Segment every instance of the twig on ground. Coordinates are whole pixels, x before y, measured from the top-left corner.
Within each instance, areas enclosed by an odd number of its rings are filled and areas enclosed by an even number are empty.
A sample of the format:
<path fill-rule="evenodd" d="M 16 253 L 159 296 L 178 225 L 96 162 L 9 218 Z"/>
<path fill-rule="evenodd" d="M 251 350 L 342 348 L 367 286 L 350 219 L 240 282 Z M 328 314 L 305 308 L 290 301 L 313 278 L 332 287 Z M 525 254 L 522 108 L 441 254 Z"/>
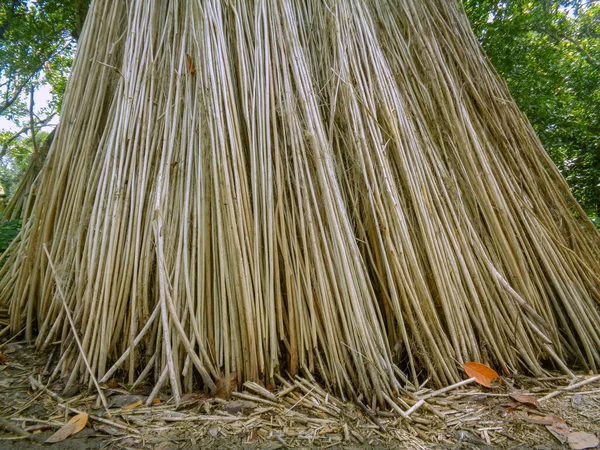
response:
<path fill-rule="evenodd" d="M 33 376 L 29 376 L 28 381 L 36 388 L 42 390 L 55 400 L 58 406 L 75 414 L 81 414 L 83 411 L 71 407 L 67 405 L 65 400 L 60 397 L 60 396 L 38 382 Z M 114 421 L 102 418 L 93 414 L 88 411 L 87 413 L 90 421 L 91 420 L 129 432 L 137 435 L 141 434 L 139 430 L 121 424 Z"/>
<path fill-rule="evenodd" d="M 561 393 L 570 391 L 578 388 L 585 385 L 590 384 L 597 381 L 600 381 L 600 375 L 592 377 L 564 388 L 561 388 L 537 400 L 540 402 L 553 398 L 561 394 Z"/>
<path fill-rule="evenodd" d="M 356 401 L 357 403 L 361 408 L 367 415 L 375 425 L 377 425 L 379 429 L 382 433 L 386 431 L 382 424 L 381 423 L 361 400 L 362 395 L 361 397 L 357 398 Z"/>
<path fill-rule="evenodd" d="M 449 391 L 473 382 L 477 379 L 473 377 L 466 380 L 450 385 L 438 390 L 422 396 L 418 396 L 419 399 L 426 400 L 429 398 L 445 393 Z"/>
<path fill-rule="evenodd" d="M 5 419 L 0 417 L 0 426 L 5 428 L 13 433 L 23 437 L 29 437 L 30 433 L 11 423 Z"/>

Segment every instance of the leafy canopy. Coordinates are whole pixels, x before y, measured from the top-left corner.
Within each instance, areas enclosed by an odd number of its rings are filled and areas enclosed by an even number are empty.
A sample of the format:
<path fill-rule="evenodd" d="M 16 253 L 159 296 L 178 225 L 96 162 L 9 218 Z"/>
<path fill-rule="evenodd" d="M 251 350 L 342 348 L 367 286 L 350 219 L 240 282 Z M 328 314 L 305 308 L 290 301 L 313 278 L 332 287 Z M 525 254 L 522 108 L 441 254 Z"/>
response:
<path fill-rule="evenodd" d="M 566 178 L 575 196 L 592 218 L 600 217 L 600 1 L 510 0 L 502 1 L 480 0 L 463 0 L 464 7 L 471 21 L 472 27 L 495 68 L 506 81 L 511 92 L 522 111 L 527 115 L 558 168 Z"/>
<path fill-rule="evenodd" d="M 28 157 L 22 153 L 31 153 L 42 140 L 43 136 L 37 133 L 59 113 L 68 75 L 72 62 L 76 41 L 79 36 L 88 6 L 88 0 L 40 0 L 36 1 L 8 0 L 0 3 L 0 117 L 14 124 L 11 130 L 0 129 L 0 181 L 8 191 L 13 191 L 15 182 L 23 168 L 23 163 Z M 49 104 L 42 108 L 35 108 L 37 91 L 40 86 L 51 86 L 51 98 Z"/>

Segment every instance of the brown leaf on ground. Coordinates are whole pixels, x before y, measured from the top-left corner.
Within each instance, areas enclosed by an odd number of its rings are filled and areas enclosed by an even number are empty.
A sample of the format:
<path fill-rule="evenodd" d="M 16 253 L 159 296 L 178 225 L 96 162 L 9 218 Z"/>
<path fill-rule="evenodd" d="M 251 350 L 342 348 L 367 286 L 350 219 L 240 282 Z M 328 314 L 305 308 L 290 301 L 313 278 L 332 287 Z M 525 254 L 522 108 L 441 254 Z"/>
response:
<path fill-rule="evenodd" d="M 113 378 L 106 383 L 106 386 L 113 389 L 119 387 L 119 383 L 117 379 Z"/>
<path fill-rule="evenodd" d="M 483 364 L 475 362 L 468 362 L 463 364 L 463 368 L 469 377 L 473 377 L 477 383 L 486 387 L 491 388 L 493 387 L 492 383 L 500 378 L 498 373 L 489 367 Z"/>
<path fill-rule="evenodd" d="M 230 373 L 228 379 L 229 377 L 229 391 L 227 388 L 227 377 L 223 376 L 216 381 L 216 397 L 225 399 L 231 397 L 231 392 L 237 390 L 237 377 L 236 373 Z"/>
<path fill-rule="evenodd" d="M 75 430 L 73 434 L 77 433 L 84 429 L 88 422 L 89 417 L 87 413 L 85 412 L 81 412 L 83 413 L 78 414 L 69 420 L 68 424 L 69 423 L 75 424 Z"/>
<path fill-rule="evenodd" d="M 582 432 L 573 432 L 568 435 L 568 442 L 571 448 L 575 450 L 582 450 L 586 449 L 595 448 L 600 444 L 600 441 L 596 435 L 590 433 Z"/>
<path fill-rule="evenodd" d="M 45 441 L 47 443 L 55 443 L 60 442 L 77 433 L 84 429 L 87 424 L 88 420 L 88 414 L 84 412 L 79 414 L 78 414 L 70 419 L 69 422 L 62 427 Z"/>
<path fill-rule="evenodd" d="M 537 408 L 540 408 L 540 405 L 537 399 L 530 395 L 516 392 L 508 395 L 512 398 L 512 399 L 520 403 L 525 405 L 530 406 Z"/>
<path fill-rule="evenodd" d="M 512 417 L 517 416 L 517 412 L 520 410 L 516 402 L 511 405 L 501 405 L 505 408 L 502 412 L 502 416 L 505 417 L 510 416 Z"/>
<path fill-rule="evenodd" d="M 57 431 L 44 442 L 49 443 L 55 443 L 60 442 L 66 439 L 73 434 L 76 426 L 72 423 L 67 423 Z"/>
<path fill-rule="evenodd" d="M 21 346 L 17 344 L 8 343 L 2 346 L 2 352 L 5 354 L 9 354 L 13 353 L 21 348 Z"/>
<path fill-rule="evenodd" d="M 562 443 L 566 443 L 571 432 L 570 429 L 564 420 L 556 416 L 552 415 L 549 415 L 544 418 L 552 421 L 552 423 L 546 426 L 549 432 L 558 440 Z"/>

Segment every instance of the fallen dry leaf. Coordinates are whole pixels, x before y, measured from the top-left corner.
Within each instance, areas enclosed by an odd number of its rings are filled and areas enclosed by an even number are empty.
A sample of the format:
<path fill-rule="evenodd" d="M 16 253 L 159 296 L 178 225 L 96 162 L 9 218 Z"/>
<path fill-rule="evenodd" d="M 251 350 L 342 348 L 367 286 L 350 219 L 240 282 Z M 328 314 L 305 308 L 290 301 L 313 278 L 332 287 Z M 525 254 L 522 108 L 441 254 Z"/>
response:
<path fill-rule="evenodd" d="M 552 423 L 546 426 L 549 432 L 558 440 L 562 443 L 566 443 L 571 432 L 570 429 L 564 420 L 556 416 L 552 415 L 544 416 L 544 419 L 552 421 Z"/>
<path fill-rule="evenodd" d="M 499 380 L 499 374 L 489 367 L 483 364 L 475 362 L 468 362 L 463 364 L 463 368 L 469 377 L 473 377 L 477 383 L 486 387 L 491 388 L 493 387 L 492 383 L 497 380 Z"/>
<path fill-rule="evenodd" d="M 88 414 L 84 412 L 73 417 L 62 427 L 45 441 L 47 443 L 53 443 L 60 442 L 84 429 L 88 421 Z"/>
<path fill-rule="evenodd" d="M 502 413 L 503 416 L 513 416 L 519 410 L 514 406 L 510 406 L 512 407 L 505 407 L 505 408 Z"/>
<path fill-rule="evenodd" d="M 139 400 L 122 408 L 123 411 L 129 411 L 134 409 L 142 405 L 143 404 L 143 400 Z"/>
<path fill-rule="evenodd" d="M 7 358 L 3 353 L 0 353 L 0 363 L 2 363 L 6 362 Z"/>
<path fill-rule="evenodd" d="M 571 448 L 575 450 L 581 450 L 593 448 L 597 447 L 600 443 L 600 441 L 596 435 L 590 433 L 582 432 L 573 432 L 568 435 L 568 442 Z"/>
<path fill-rule="evenodd" d="M 67 423 L 57 431 L 44 442 L 49 443 L 55 443 L 60 442 L 66 439 L 74 433 L 75 428 L 75 424 L 71 423 Z"/>
<path fill-rule="evenodd" d="M 117 388 L 119 385 L 119 381 L 113 378 L 106 383 L 106 385 L 107 387 L 112 388 Z"/>
<path fill-rule="evenodd" d="M 5 354 L 9 354 L 13 353 L 19 349 L 21 348 L 21 345 L 9 343 L 2 346 L 2 352 Z"/>
<path fill-rule="evenodd" d="M 530 406 L 537 408 L 540 408 L 540 405 L 536 398 L 530 395 L 516 392 L 517 393 L 512 393 L 508 395 L 514 400 L 525 405 Z"/>
<path fill-rule="evenodd" d="M 237 377 L 236 373 L 229 373 L 229 390 L 227 390 L 227 377 L 223 376 L 216 381 L 216 397 L 225 399 L 231 397 L 231 392 L 237 389 Z"/>
<path fill-rule="evenodd" d="M 73 434 L 77 433 L 82 430 L 84 429 L 88 422 L 89 417 L 87 413 L 85 412 L 81 412 L 83 413 L 78 414 L 72 418 L 71 419 L 68 423 L 72 423 L 76 425 L 76 426 L 75 430 Z"/>

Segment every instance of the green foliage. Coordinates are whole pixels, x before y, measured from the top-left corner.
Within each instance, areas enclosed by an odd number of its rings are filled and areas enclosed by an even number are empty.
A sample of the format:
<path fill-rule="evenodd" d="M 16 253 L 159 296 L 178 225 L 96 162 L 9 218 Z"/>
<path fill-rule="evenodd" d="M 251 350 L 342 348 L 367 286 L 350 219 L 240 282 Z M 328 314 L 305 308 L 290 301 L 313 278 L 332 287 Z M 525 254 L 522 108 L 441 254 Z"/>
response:
<path fill-rule="evenodd" d="M 0 222 L 0 254 L 4 253 L 4 252 L 15 238 L 18 234 L 20 230 L 22 225 L 21 220 L 4 220 Z"/>
<path fill-rule="evenodd" d="M 7 149 L 7 151 L 0 160 L 0 184 L 4 187 L 6 199 L 10 199 L 16 190 L 21 179 L 28 167 L 31 160 L 31 156 L 34 150 L 33 146 L 33 142 L 30 136 L 19 136 L 11 142 Z M 36 137 L 39 142 L 44 142 L 49 133 L 40 130 Z M 7 133 L 0 133 L 0 139 L 2 139 L 2 135 Z"/>
<path fill-rule="evenodd" d="M 473 29 L 494 66 L 506 81 L 513 96 L 521 109 L 528 117 L 552 158 L 570 185 L 572 192 L 591 217 L 600 217 L 600 1 L 589 1 L 463 0 L 463 4 L 472 24 Z"/>
<path fill-rule="evenodd" d="M 71 65 L 75 42 L 69 31 L 70 13 L 69 8 L 60 7 L 72 2 L 41 1 L 31 2 L 13 0 L 0 6 L 0 77 L 2 81 L 0 92 L 0 113 L 20 127 L 29 122 L 29 95 L 31 90 L 48 83 L 53 89 L 53 102 L 49 108 L 57 108 L 64 91 L 65 80 Z"/>
<path fill-rule="evenodd" d="M 40 131 L 60 110 L 73 58 L 75 48 L 89 4 L 89 0 L 40 0 L 36 1 L 16 0 L 8 0 L 0 3 L 0 117 L 13 123 L 12 131 L 0 130 L 0 182 L 9 193 L 13 191 L 21 173 L 26 169 L 30 154 L 35 147 L 31 129 L 35 129 L 35 144 L 40 145 L 47 133 Z M 40 109 L 33 107 L 36 100 L 35 93 L 39 87 L 49 85 L 51 89 L 51 99 L 48 105 Z"/>

